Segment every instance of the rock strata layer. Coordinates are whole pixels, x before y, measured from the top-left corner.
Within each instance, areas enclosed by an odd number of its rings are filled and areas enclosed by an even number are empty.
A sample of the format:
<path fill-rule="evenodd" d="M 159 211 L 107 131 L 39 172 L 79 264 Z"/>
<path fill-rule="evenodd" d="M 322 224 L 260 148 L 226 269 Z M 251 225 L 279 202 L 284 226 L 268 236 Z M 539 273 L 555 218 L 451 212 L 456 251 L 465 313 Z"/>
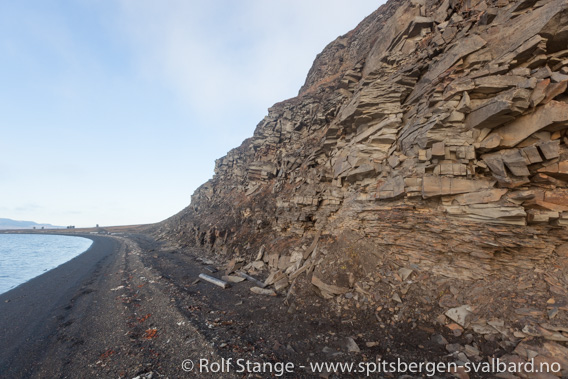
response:
<path fill-rule="evenodd" d="M 189 207 L 167 222 L 168 230 L 217 251 L 221 247 L 233 248 L 230 240 L 269 233 L 302 237 L 318 230 L 333 234 L 348 228 L 369 236 L 378 235 L 374 225 L 390 212 L 439 219 L 457 227 L 467 220 L 488 225 L 534 225 L 547 230 L 568 225 L 568 93 L 568 6 L 565 1 L 467 1 L 391 1 L 362 22 L 356 29 L 332 42 L 317 58 L 298 97 L 274 105 L 257 127 L 254 136 L 216 162 L 215 177 L 197 190 Z"/>
<path fill-rule="evenodd" d="M 550 288 L 552 301 L 542 298 L 542 316 L 565 317 L 568 282 L 565 248 L 568 237 L 568 94 L 568 3 L 564 0 L 392 0 L 364 20 L 357 28 L 329 44 L 317 57 L 298 96 L 274 105 L 249 139 L 216 162 L 214 177 L 195 192 L 188 208 L 161 224 L 156 234 L 223 256 L 253 273 L 265 274 L 280 292 L 300 278 L 326 298 L 342 297 L 358 288 L 363 296 L 372 297 L 360 282 L 365 275 L 375 275 L 386 260 L 396 262 L 392 272 L 400 277 L 399 268 L 462 281 L 507 280 L 536 272 Z M 330 252 L 339 240 L 364 240 L 352 251 Z M 364 256 L 377 256 L 380 262 L 370 267 L 362 263 Z M 348 262 L 348 270 L 342 269 L 341 262 Z M 405 301 L 397 292 L 395 301 Z M 482 308 L 473 304 L 473 313 Z"/>

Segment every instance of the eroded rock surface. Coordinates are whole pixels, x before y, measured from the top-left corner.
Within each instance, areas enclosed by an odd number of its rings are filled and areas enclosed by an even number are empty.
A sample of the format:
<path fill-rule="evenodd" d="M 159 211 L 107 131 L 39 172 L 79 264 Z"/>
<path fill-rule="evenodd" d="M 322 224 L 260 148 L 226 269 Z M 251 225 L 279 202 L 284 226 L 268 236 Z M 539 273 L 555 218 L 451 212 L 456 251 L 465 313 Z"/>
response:
<path fill-rule="evenodd" d="M 449 281 L 461 284 L 450 295 L 455 301 L 440 305 L 443 324 L 447 310 L 468 305 L 471 320 L 460 326 L 503 336 L 508 341 L 529 336 L 547 338 L 545 332 L 522 333 L 523 326 L 553 321 L 568 324 L 568 273 L 566 251 L 568 216 L 568 3 L 564 0 L 444 0 L 392 0 L 364 20 L 356 29 L 330 43 L 316 59 L 298 96 L 274 105 L 249 139 L 216 162 L 215 176 L 196 191 L 188 208 L 161 224 L 156 234 L 185 245 L 199 247 L 222 258 L 232 259 L 253 274 L 276 277 L 277 290 L 289 297 L 295 291 L 314 290 L 327 298 L 342 298 L 355 291 L 368 309 L 394 301 L 404 319 L 405 279 L 378 296 L 372 288 L 400 276 L 398 269 L 410 270 L 433 286 Z M 487 305 L 493 285 L 518 286 L 521 277 L 540 295 L 521 306 L 512 299 L 493 308 Z M 339 241 L 365 241 L 352 244 L 353 250 L 337 250 Z M 540 349 L 564 351 L 552 342 Z M 432 294 L 424 303 L 439 301 L 440 295 Z M 472 346 L 465 355 L 478 355 Z M 486 290 L 471 291 L 472 285 Z M 554 331 L 564 337 L 567 331 Z"/>

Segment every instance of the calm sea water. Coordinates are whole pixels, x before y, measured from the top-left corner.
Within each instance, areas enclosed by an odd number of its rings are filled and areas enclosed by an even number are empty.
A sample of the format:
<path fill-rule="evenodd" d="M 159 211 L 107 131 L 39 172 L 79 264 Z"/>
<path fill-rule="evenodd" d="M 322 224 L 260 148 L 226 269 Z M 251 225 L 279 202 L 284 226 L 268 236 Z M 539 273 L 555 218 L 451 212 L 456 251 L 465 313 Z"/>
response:
<path fill-rule="evenodd" d="M 92 240 L 86 238 L 54 235 L 19 234 L 0 234 L 0 294 L 5 292 L 37 276 L 66 262 L 85 251 L 91 246 Z"/>

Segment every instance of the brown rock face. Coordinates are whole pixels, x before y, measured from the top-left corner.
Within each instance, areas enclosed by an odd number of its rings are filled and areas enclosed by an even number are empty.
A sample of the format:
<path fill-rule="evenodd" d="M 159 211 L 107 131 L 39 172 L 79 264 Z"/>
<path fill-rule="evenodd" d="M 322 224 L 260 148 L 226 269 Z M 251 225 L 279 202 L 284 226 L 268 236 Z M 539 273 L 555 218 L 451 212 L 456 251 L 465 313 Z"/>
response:
<path fill-rule="evenodd" d="M 354 30 L 332 42 L 319 54 L 298 97 L 274 105 L 255 130 L 254 136 L 216 162 L 215 176 L 196 191 L 188 208 L 161 224 L 158 233 L 167 238 L 252 261 L 263 244 L 269 269 L 282 271 L 291 281 L 304 276 L 327 296 L 345 292 L 347 288 L 357 288 L 357 282 L 363 275 L 372 275 L 377 260 L 393 259 L 397 265 L 460 280 L 475 280 L 497 275 L 511 279 L 556 259 L 568 237 L 564 226 L 568 225 L 568 6 L 567 0 L 419 0 L 392 0 L 368 17 Z M 362 241 L 359 250 L 328 254 L 345 236 Z M 557 270 L 556 283 L 568 288 L 565 267 Z M 348 271 L 341 271 L 340 262 L 348 262 Z M 300 251 L 299 258 L 292 264 L 289 258 Z"/>
<path fill-rule="evenodd" d="M 362 216 L 375 206 L 420 208 L 431 215 L 452 222 L 450 218 L 494 224 L 524 225 L 531 222 L 565 226 L 568 222 L 565 206 L 548 206 L 532 200 L 518 200 L 518 192 L 545 193 L 557 204 L 565 203 L 566 171 L 567 160 L 568 96 L 565 92 L 568 81 L 568 7 L 565 1 L 520 1 L 493 5 L 491 1 L 472 0 L 463 2 L 433 1 L 391 1 L 364 20 L 357 28 L 328 45 L 317 58 L 298 97 L 275 105 L 257 128 L 253 137 L 217 161 L 214 178 L 197 190 L 189 207 L 167 222 L 169 227 L 215 250 L 227 246 L 228 238 L 254 243 L 257 235 L 298 236 L 317 230 L 332 234 L 348 228 L 370 236 L 369 222 Z M 485 196 L 490 190 L 498 190 L 499 196 Z M 467 203 L 460 200 L 465 194 L 469 194 Z"/>

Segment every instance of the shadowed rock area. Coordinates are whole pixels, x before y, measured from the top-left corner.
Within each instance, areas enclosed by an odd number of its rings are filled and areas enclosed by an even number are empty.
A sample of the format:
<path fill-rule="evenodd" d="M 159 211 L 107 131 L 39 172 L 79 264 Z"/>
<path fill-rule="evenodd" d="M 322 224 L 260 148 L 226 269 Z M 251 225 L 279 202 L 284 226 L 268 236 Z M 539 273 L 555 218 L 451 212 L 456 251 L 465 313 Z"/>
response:
<path fill-rule="evenodd" d="M 455 337 L 463 336 L 462 343 L 450 344 L 439 334 L 432 336 L 454 362 L 475 362 L 498 356 L 508 362 L 556 362 L 562 369 L 555 377 L 568 376 L 568 118 L 568 3 L 564 0 L 391 0 L 361 22 L 357 28 L 333 41 L 317 57 L 297 97 L 275 104 L 256 128 L 254 135 L 216 162 L 214 177 L 195 192 L 187 209 L 158 225 L 153 232 L 157 239 L 182 249 L 198 251 L 225 268 L 226 276 L 241 270 L 259 279 L 295 312 L 307 307 L 315 294 L 323 299 L 327 312 L 345 320 L 360 312 L 372 316 L 368 328 L 419 328 L 420 324 L 436 325 Z M 528 377 L 549 378 L 553 374 L 509 373 L 494 375 L 505 378 Z M 366 348 L 388 349 L 372 342 Z"/>

